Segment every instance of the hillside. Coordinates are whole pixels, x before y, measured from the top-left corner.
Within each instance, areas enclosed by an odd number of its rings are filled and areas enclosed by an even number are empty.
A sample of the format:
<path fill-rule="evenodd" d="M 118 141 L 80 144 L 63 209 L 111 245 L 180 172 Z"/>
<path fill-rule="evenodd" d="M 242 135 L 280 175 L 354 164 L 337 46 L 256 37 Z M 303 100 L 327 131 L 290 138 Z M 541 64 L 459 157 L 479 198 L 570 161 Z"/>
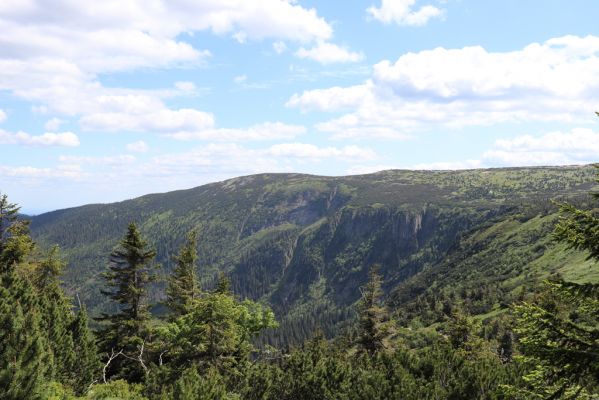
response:
<path fill-rule="evenodd" d="M 556 206 L 549 200 L 566 198 L 583 204 L 595 183 L 595 170 L 591 166 L 496 169 L 442 172 L 394 170 L 365 175 L 342 177 L 324 177 L 294 174 L 264 174 L 237 178 L 186 190 L 150 195 L 117 203 L 90 205 L 46 213 L 32 219 L 32 235 L 42 245 L 59 244 L 68 263 L 64 279 L 68 292 L 77 292 L 93 311 L 105 307 L 100 292 L 102 281 L 100 274 L 106 266 L 108 255 L 132 220 L 137 222 L 142 232 L 157 249 L 157 260 L 165 274 L 172 269 L 172 259 L 188 230 L 197 229 L 199 234 L 200 273 L 205 287 L 211 287 L 216 271 L 223 270 L 230 274 L 235 294 L 270 303 L 281 322 L 281 328 L 267 339 L 274 343 L 298 343 L 318 327 L 330 334 L 337 331 L 353 314 L 351 305 L 358 299 L 370 264 L 380 264 L 389 298 L 402 315 L 419 317 L 425 324 L 434 322 L 444 303 L 457 296 L 474 314 L 483 315 L 500 312 L 503 303 L 551 272 L 559 272 L 578 280 L 598 279 L 586 270 L 584 257 L 555 246 L 549 236 L 556 219 Z M 162 283 L 154 291 L 153 302 L 161 299 Z"/>

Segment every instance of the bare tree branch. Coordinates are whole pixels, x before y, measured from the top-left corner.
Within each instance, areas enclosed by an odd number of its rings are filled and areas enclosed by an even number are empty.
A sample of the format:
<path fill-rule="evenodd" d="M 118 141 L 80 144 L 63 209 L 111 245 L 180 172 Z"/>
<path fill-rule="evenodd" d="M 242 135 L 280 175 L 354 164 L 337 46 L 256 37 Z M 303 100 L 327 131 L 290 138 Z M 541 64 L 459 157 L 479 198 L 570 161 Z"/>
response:
<path fill-rule="evenodd" d="M 104 366 L 102 376 L 104 384 L 105 383 L 107 383 L 106 375 L 106 371 L 111 362 L 120 355 L 124 355 L 123 353 L 123 349 L 122 349 L 117 353 L 114 352 L 114 349 L 111 349 L 111 353 L 108 360 Z"/>

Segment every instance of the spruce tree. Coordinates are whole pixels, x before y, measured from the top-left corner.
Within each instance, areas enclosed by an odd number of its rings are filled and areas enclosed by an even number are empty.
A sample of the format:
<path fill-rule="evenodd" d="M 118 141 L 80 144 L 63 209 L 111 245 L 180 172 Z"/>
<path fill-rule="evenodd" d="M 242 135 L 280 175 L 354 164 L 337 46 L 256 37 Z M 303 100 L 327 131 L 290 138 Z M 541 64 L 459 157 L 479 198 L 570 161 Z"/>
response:
<path fill-rule="evenodd" d="M 150 283 L 155 280 L 156 275 L 152 270 L 151 262 L 156 254 L 155 250 L 151 249 L 141 235 L 135 224 L 131 223 L 128 227 L 127 232 L 117 248 L 111 253 L 109 271 L 104 274 L 109 290 L 103 290 L 102 293 L 118 304 L 120 311 L 115 314 L 104 314 L 97 319 L 105 324 L 99 334 L 99 345 L 102 351 L 108 354 L 122 350 L 127 357 L 122 357 L 111 363 L 111 373 L 135 381 L 140 381 L 144 375 L 140 363 L 136 361 L 139 349 L 146 340 L 148 328 L 149 316 L 147 301 L 147 290 Z"/>
<path fill-rule="evenodd" d="M 229 278 L 224 271 L 220 271 L 218 276 L 216 288 L 215 288 L 214 292 L 217 293 L 230 295 L 232 293 L 231 288 L 231 282 Z"/>
<path fill-rule="evenodd" d="M 18 219 L 18 213 L 20 209 L 17 205 L 8 201 L 7 195 L 0 196 L 0 272 L 5 272 L 12 268 L 17 264 L 23 262 L 31 252 L 34 246 L 33 242 L 29 235 L 29 221 Z"/>
<path fill-rule="evenodd" d="M 16 204 L 9 202 L 6 194 L 0 196 L 0 252 L 9 235 L 9 228 L 17 221 L 18 213 L 20 209 Z"/>
<path fill-rule="evenodd" d="M 369 272 L 369 279 L 366 285 L 361 288 L 362 293 L 362 297 L 358 305 L 359 317 L 359 336 L 357 342 L 361 350 L 371 355 L 388 347 L 388 339 L 392 333 L 392 328 L 386 308 L 380 304 L 383 293 L 381 288 L 382 282 L 382 278 L 378 271 L 378 266 L 372 266 Z"/>
<path fill-rule="evenodd" d="M 196 264 L 198 257 L 196 248 L 197 246 L 197 231 L 192 231 L 187 235 L 187 240 L 180 250 L 179 254 L 174 258 L 177 264 L 170 277 L 168 283 L 167 292 L 167 304 L 174 318 L 178 317 L 187 313 L 191 310 L 193 300 L 198 297 L 200 290 L 199 282 L 196 271 Z"/>
<path fill-rule="evenodd" d="M 58 255 L 58 247 L 54 246 L 50 251 L 47 257 L 35 267 L 32 280 L 37 290 L 37 294 L 41 316 L 41 327 L 48 340 L 53 362 L 49 367 L 49 375 L 51 379 L 67 385 L 71 385 L 78 373 L 74 368 L 76 355 L 70 328 L 73 318 L 71 303 L 64 294 L 60 284 L 59 276 L 64 266 Z"/>
<path fill-rule="evenodd" d="M 80 306 L 79 311 L 73 321 L 70 328 L 73 339 L 74 349 L 77 355 L 74 364 L 74 370 L 78 371 L 72 386 L 76 394 L 84 394 L 91 384 L 99 379 L 100 371 L 100 363 L 94 336 L 88 326 L 88 315 L 85 306 Z"/>
<path fill-rule="evenodd" d="M 33 399 L 41 398 L 47 367 L 52 361 L 47 348 L 47 342 L 41 330 L 40 315 L 36 308 L 36 299 L 32 287 L 25 279 L 18 277 L 14 270 L 1 275 L 0 296 L 0 398 L 8 400 Z"/>
<path fill-rule="evenodd" d="M 529 385 L 523 389 L 527 396 L 531 393 L 549 398 L 573 398 L 580 395 L 599 392 L 599 284 L 568 282 L 556 277 L 546 283 L 547 291 L 533 302 L 525 302 L 516 306 L 517 324 L 515 330 L 519 335 L 520 346 L 525 356 L 523 360 L 534 368 L 526 379 Z M 562 216 L 554 232 L 555 237 L 558 241 L 565 242 L 570 248 L 585 251 L 589 260 L 594 261 L 593 269 L 599 267 L 599 217 L 596 210 L 581 210 L 569 204 L 562 204 L 561 209 Z M 594 194 L 595 199 L 599 199 L 599 194 Z"/>

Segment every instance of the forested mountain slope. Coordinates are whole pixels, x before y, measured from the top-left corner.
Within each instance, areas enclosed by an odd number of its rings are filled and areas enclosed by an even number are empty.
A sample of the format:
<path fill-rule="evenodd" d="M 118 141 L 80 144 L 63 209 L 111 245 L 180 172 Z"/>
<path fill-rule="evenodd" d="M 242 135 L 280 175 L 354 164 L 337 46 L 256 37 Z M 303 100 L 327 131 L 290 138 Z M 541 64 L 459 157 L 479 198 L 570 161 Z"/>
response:
<path fill-rule="evenodd" d="M 461 303 L 471 313 L 483 315 L 501 312 L 502 305 L 549 273 L 560 272 L 578 280 L 596 280 L 585 267 L 585 260 L 577 253 L 568 252 L 551 242 L 550 233 L 557 219 L 553 198 L 585 203 L 595 182 L 595 169 L 590 166 L 497 169 L 441 172 L 394 170 L 365 175 L 342 177 L 324 177 L 294 174 L 264 174 L 237 178 L 186 190 L 150 195 L 118 203 L 90 205 L 47 213 L 32 218 L 32 236 L 43 245 L 59 244 L 69 264 L 64 277 L 68 291 L 77 293 L 94 310 L 105 307 L 100 291 L 109 254 L 131 222 L 136 222 L 142 232 L 157 249 L 157 261 L 166 275 L 173 267 L 173 259 L 189 230 L 197 229 L 199 240 L 199 266 L 204 286 L 212 286 L 217 271 L 226 271 L 231 277 L 234 291 L 238 296 L 261 300 L 271 304 L 282 326 L 267 339 L 275 344 L 296 343 L 306 338 L 317 326 L 329 334 L 336 332 L 353 313 L 351 305 L 360 297 L 359 288 L 366 281 L 369 265 L 379 263 L 385 282 L 385 288 L 399 315 L 419 318 L 424 323 L 434 323 L 447 304 Z M 159 283 L 154 291 L 153 301 L 161 300 L 163 285 Z"/>

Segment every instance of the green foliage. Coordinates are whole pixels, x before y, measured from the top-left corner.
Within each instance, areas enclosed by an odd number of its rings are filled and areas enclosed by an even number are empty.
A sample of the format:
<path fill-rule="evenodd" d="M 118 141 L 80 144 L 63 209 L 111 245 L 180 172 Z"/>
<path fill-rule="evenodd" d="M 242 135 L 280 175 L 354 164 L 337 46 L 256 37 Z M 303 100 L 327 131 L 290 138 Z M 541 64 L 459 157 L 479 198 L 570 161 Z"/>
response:
<path fill-rule="evenodd" d="M 41 329 L 40 315 L 36 307 L 36 301 L 33 289 L 27 281 L 18 277 L 14 271 L 1 274 L 0 297 L 0 398 L 9 400 L 30 399 L 41 399 L 41 394 L 48 367 L 52 362 L 47 341 Z"/>
<path fill-rule="evenodd" d="M 88 389 L 91 383 L 99 379 L 100 373 L 100 363 L 95 338 L 88 326 L 88 317 L 86 308 L 82 305 L 71 325 L 71 330 L 73 339 L 74 351 L 76 355 L 73 365 L 73 370 L 76 372 L 73 380 L 72 387 L 77 394 L 84 394 Z"/>
<path fill-rule="evenodd" d="M 517 317 L 516 333 L 520 335 L 520 343 L 524 355 L 521 359 L 522 364 L 529 365 L 532 370 L 525 378 L 527 386 L 523 388 L 511 388 L 511 393 L 524 397 L 528 396 L 540 398 L 567 398 L 586 397 L 599 392 L 599 299 L 599 284 L 589 283 L 581 284 L 557 278 L 546 282 L 546 291 L 532 302 L 524 302 L 513 307 Z M 599 219 L 594 211 L 582 210 L 568 204 L 562 204 L 561 209 L 562 217 L 554 232 L 555 238 L 565 243 L 572 248 L 585 251 L 594 263 L 593 268 L 597 268 L 599 260 Z"/>
<path fill-rule="evenodd" d="M 115 380 L 105 384 L 93 385 L 88 392 L 84 399 L 89 400 L 148 400 L 142 394 L 143 390 L 143 386 L 138 384 L 131 384 L 124 380 Z"/>
<path fill-rule="evenodd" d="M 543 278 L 541 265 L 552 264 L 552 269 L 560 270 L 575 255 L 545 239 L 555 221 L 556 207 L 549 200 L 554 198 L 583 202 L 593 183 L 593 167 L 586 167 L 522 168 L 446 172 L 430 171 L 385 171 L 375 174 L 347 177 L 321 177 L 293 174 L 265 174 L 233 179 L 188 190 L 146 196 L 115 204 L 86 206 L 44 214 L 33 219 L 32 230 L 36 240 L 48 246 L 58 242 L 69 263 L 64 276 L 69 288 L 77 288 L 93 316 L 116 309 L 95 288 L 100 287 L 99 272 L 105 268 L 105 256 L 117 243 L 129 220 L 139 221 L 139 229 L 157 251 L 157 260 L 167 274 L 178 264 L 172 259 L 185 242 L 187 233 L 196 229 L 201 240 L 198 244 L 199 277 L 205 290 L 214 288 L 220 270 L 231 278 L 231 290 L 241 297 L 269 303 L 280 317 L 281 329 L 269 332 L 264 341 L 285 346 L 300 344 L 320 327 L 329 338 L 345 329 L 355 316 L 352 306 L 359 298 L 358 288 L 366 283 L 368 266 L 379 263 L 386 280 L 385 292 L 406 287 L 406 295 L 397 300 L 410 319 L 418 315 L 425 326 L 445 318 L 438 303 L 458 301 L 463 309 L 475 316 L 503 310 L 513 299 L 513 293 L 523 285 L 530 287 Z M 148 302 L 162 302 L 164 285 L 155 284 L 148 287 Z M 570 263 L 568 274 L 588 277 L 577 263 Z M 468 293 L 465 298 L 449 299 L 449 292 L 459 293 L 463 287 Z M 427 296 L 420 305 L 414 302 L 419 295 Z"/>
<path fill-rule="evenodd" d="M 378 272 L 378 267 L 374 266 L 370 269 L 368 282 L 362 289 L 362 297 L 358 305 L 359 317 L 359 336 L 357 342 L 361 350 L 371 355 L 390 347 L 389 338 L 393 333 L 393 323 L 391 322 L 385 308 L 381 304 L 381 298 L 383 293 L 381 288 L 382 282 L 382 278 Z"/>
<path fill-rule="evenodd" d="M 247 358 L 252 348 L 250 341 L 255 335 L 264 329 L 276 326 L 273 312 L 247 300 L 242 303 L 237 302 L 232 295 L 220 293 L 207 293 L 194 301 L 190 312 L 176 319 L 172 322 L 160 328 L 160 334 L 164 341 L 169 344 L 168 354 L 173 363 L 179 369 L 193 366 L 206 367 L 215 367 L 220 369 L 235 368 L 239 362 Z"/>
<path fill-rule="evenodd" d="M 33 249 L 34 244 L 29 235 L 29 222 L 27 221 L 18 219 L 18 213 L 20 209 L 16 204 L 9 202 L 6 194 L 0 196 L 0 273 L 8 271 L 18 264 L 23 262 Z"/>
<path fill-rule="evenodd" d="M 177 400 L 193 400 L 197 399 L 214 400 L 230 400 L 239 399 L 239 397 L 228 392 L 226 383 L 223 378 L 216 369 L 212 368 L 200 375 L 196 367 L 192 367 L 184 371 L 181 377 L 175 382 L 172 394 L 168 397 Z"/>
<path fill-rule="evenodd" d="M 62 263 L 55 247 L 40 261 L 24 224 L 6 211 L 0 292 L 0 397 L 5 398 L 122 399 L 485 399 L 567 397 L 590 398 L 597 390 L 597 294 L 594 278 L 596 211 L 577 211 L 588 204 L 588 197 L 578 195 L 589 188 L 589 168 L 440 172 L 391 171 L 364 177 L 324 178 L 295 175 L 263 175 L 236 179 L 188 191 L 146 197 L 116 205 L 92 206 L 42 216 L 34 225 L 46 245 L 53 243 L 43 225 L 60 216 L 60 242 L 70 263 L 92 260 L 77 267 L 67 266 L 69 289 L 98 283 L 93 279 L 81 286 L 115 243 L 115 229 L 126 229 L 122 221 L 140 220 L 140 230 L 133 224 L 111 256 L 104 301 L 90 296 L 87 300 L 112 309 L 102 317 L 98 338 L 102 348 L 100 364 L 84 306 L 75 314 L 59 283 Z M 150 263 L 155 255 L 173 272 L 167 292 L 171 313 L 150 315 L 149 305 L 164 300 Z M 552 280 L 546 293 L 538 293 L 537 282 L 555 271 L 576 277 L 575 281 Z M 568 196 L 577 206 L 561 208 L 569 217 L 559 220 L 549 196 Z M 325 331 L 299 347 L 287 347 L 311 336 L 319 326 Z M 517 323 L 512 327 L 508 304 L 516 300 Z M 568 243 L 552 244 L 549 234 L 557 222 L 556 236 Z M 203 239 L 197 246 L 195 236 L 182 237 L 194 228 Z M 390 298 L 394 313 L 389 314 L 381 299 Z M 269 302 L 281 318 L 281 329 L 277 327 Z M 281 344 L 281 350 L 263 345 L 266 340 Z M 575 251 L 583 249 L 591 255 L 587 262 Z M 195 265 L 201 264 L 201 291 Z M 366 268 L 379 263 L 381 274 Z M 102 383 L 102 363 L 109 382 Z M 141 231 L 154 242 L 143 241 Z M 108 363 L 107 353 L 117 356 Z"/>
<path fill-rule="evenodd" d="M 183 315 L 190 311 L 194 300 L 199 296 L 200 290 L 200 284 L 197 276 L 196 265 L 198 257 L 197 252 L 197 232 L 193 231 L 188 234 L 186 242 L 181 249 L 177 257 L 175 257 L 176 265 L 172 273 L 169 277 L 166 293 L 167 297 L 166 303 L 170 310 L 172 316 L 175 317 Z"/>
<path fill-rule="evenodd" d="M 140 380 L 144 377 L 145 367 L 134 357 L 143 347 L 148 335 L 148 325 L 150 317 L 146 297 L 149 283 L 156 279 L 150 264 L 156 254 L 142 238 L 135 224 L 131 223 L 119 247 L 111 253 L 109 271 L 104 275 L 110 289 L 102 292 L 119 306 L 119 311 L 114 314 L 103 314 L 98 320 L 104 323 L 99 335 L 99 347 L 107 354 L 122 351 L 124 355 L 111 364 L 110 376 L 126 377 L 133 380 Z"/>

